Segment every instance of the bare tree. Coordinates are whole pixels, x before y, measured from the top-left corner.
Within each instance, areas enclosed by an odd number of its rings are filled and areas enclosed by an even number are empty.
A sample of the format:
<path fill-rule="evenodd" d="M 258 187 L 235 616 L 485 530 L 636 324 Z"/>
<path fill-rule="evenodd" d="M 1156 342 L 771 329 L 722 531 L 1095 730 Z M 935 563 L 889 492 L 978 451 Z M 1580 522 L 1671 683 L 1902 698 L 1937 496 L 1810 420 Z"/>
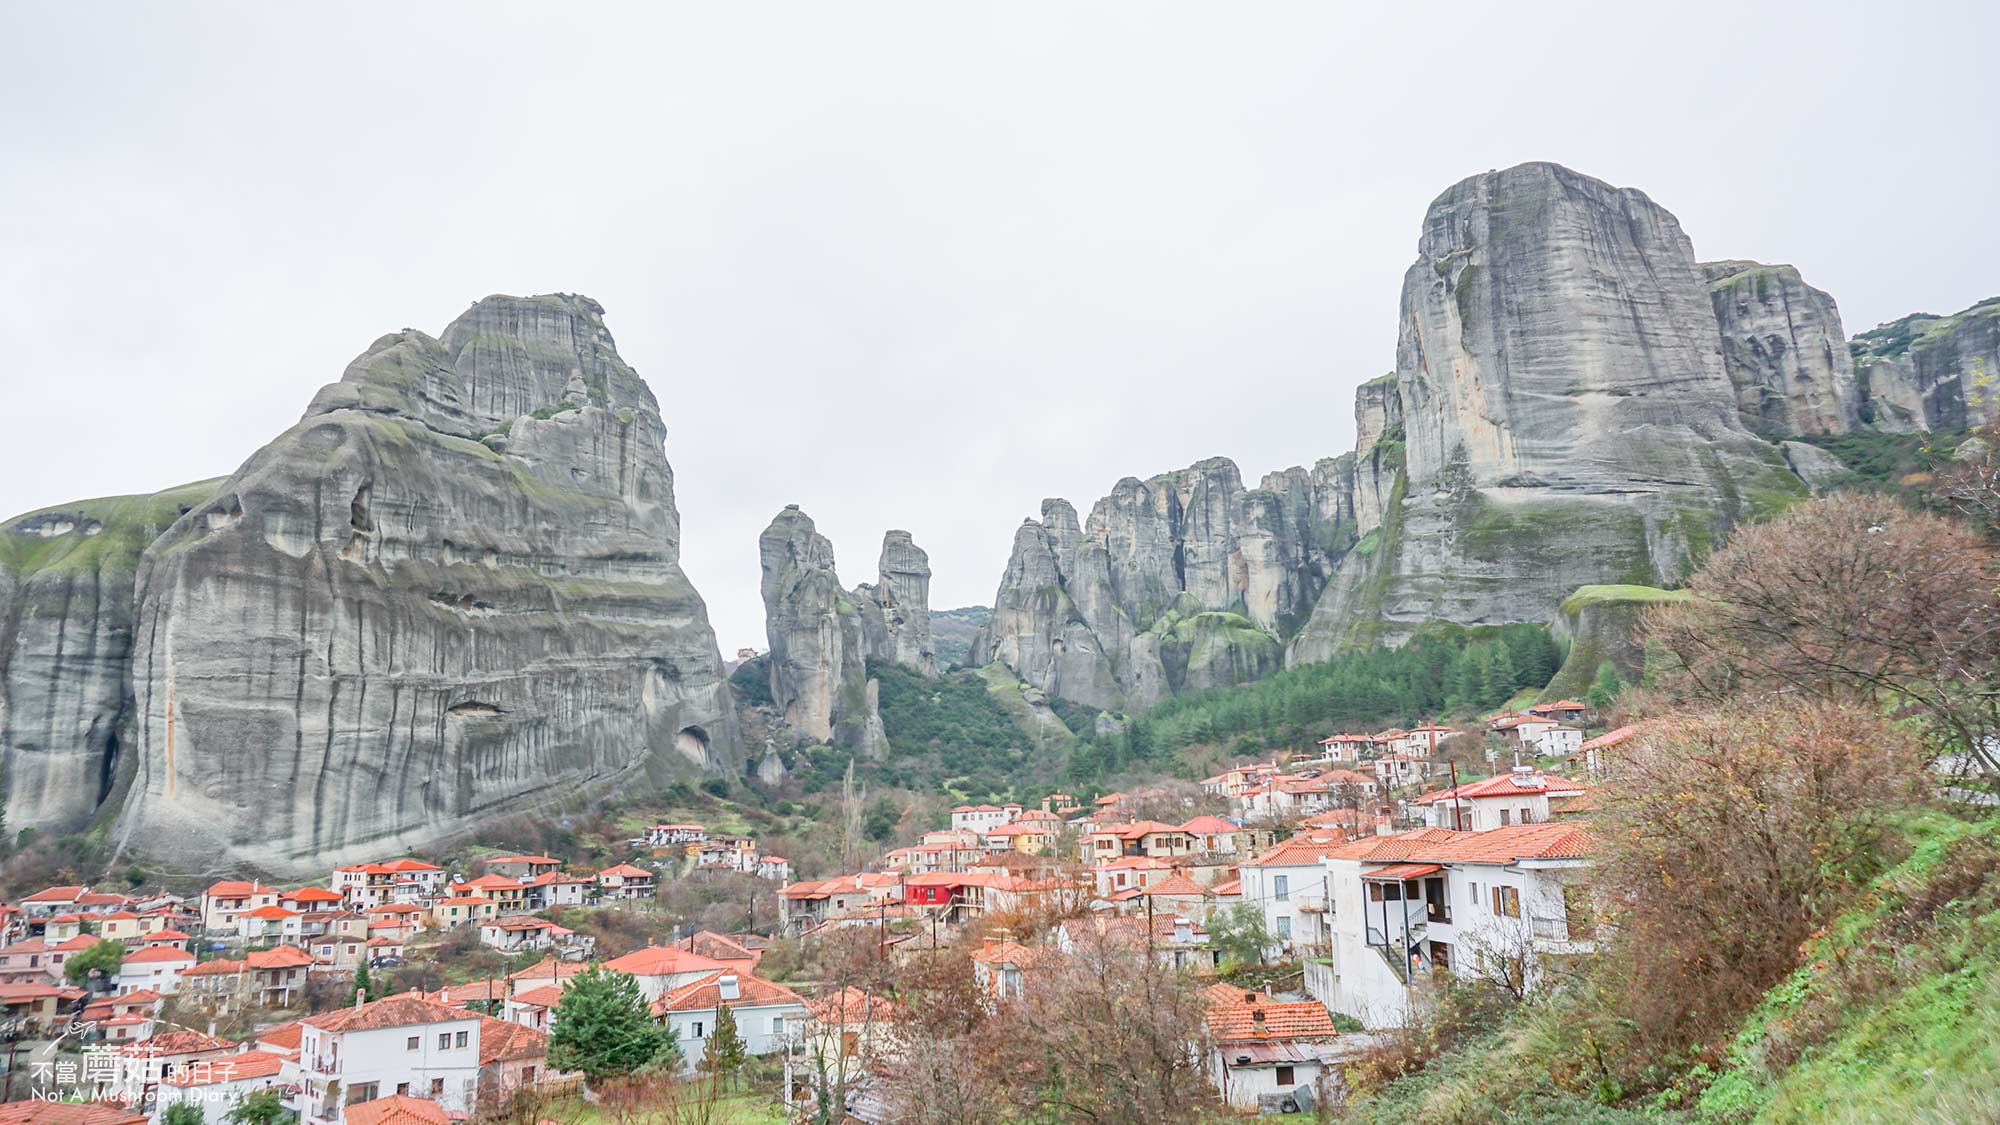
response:
<path fill-rule="evenodd" d="M 1601 837 L 1593 897 L 1612 924 L 1599 976 L 1615 1010 L 1632 1023 L 1645 1051 L 1677 1047 L 1733 1025 L 1750 1004 L 1794 967 L 1799 945 L 1828 915 L 1892 857 L 1891 818 L 1920 795 L 1919 751 L 1908 734 L 1862 705 L 1769 699 L 1682 716 L 1636 737 L 1611 761 L 1598 795 L 1601 808 L 1595 826 Z"/>
<path fill-rule="evenodd" d="M 1742 529 L 1690 577 L 1691 600 L 1652 607 L 1642 625 L 1648 650 L 1667 659 L 1657 670 L 1661 687 L 1675 699 L 1715 705 L 1740 694 L 1783 692 L 1820 700 L 1903 708 L 1921 717 L 1934 751 L 1963 753 L 1989 773 L 2000 773 L 1992 742 L 2000 730 L 2000 602 L 1994 595 L 2000 573 L 1992 550 L 1966 525 L 1937 515 L 1913 512 L 1886 496 L 1845 495 L 1810 502 L 1769 523 Z"/>

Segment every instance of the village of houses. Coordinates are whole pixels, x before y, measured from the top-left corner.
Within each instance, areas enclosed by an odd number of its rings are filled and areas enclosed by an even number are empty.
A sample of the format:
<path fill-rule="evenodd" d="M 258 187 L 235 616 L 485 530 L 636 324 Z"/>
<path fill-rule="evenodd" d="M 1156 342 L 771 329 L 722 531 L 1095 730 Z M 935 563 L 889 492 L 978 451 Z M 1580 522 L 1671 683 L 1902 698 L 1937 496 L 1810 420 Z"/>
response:
<path fill-rule="evenodd" d="M 1369 1032 L 1404 1020 L 1414 992 L 1438 976 L 1510 971 L 1532 984 L 1540 957 L 1589 950 L 1593 918 L 1573 879 L 1591 859 L 1589 775 L 1633 727 L 1585 737 L 1595 715 L 1569 700 L 1494 717 L 1479 736 L 1493 767 L 1483 780 L 1459 780 L 1441 752 L 1461 732 L 1433 725 L 1321 738 L 1318 753 L 1229 768 L 1173 802 L 1184 815 L 1163 819 L 1157 792 L 1112 793 L 1082 802 L 1058 791 L 1027 805 L 959 805 L 944 825 L 856 872 L 794 882 L 788 861 L 690 823 L 653 825 L 634 841 L 634 861 L 580 873 L 545 855 L 489 857 L 476 878 L 407 857 L 333 869 L 324 884 L 281 889 L 255 880 L 220 880 L 194 896 L 121 894 L 82 886 L 54 886 L 0 906 L 0 1028 L 11 1045 L 0 1123 L 52 1120 L 57 1098 L 67 1123 L 115 1125 L 161 1122 L 176 1104 L 201 1104 L 213 1122 L 249 1095 L 274 1088 L 301 1122 L 371 1124 L 463 1121 L 516 1090 L 574 1091 L 580 1078 L 550 1069 L 545 1055 L 566 984 L 592 964 L 634 977 L 654 1019 L 674 1029 L 691 1068 L 726 1007 L 753 1057 L 832 1051 L 863 1076 L 897 1046 L 848 1025 L 891 1000 L 840 989 L 813 996 L 757 972 L 774 941 L 807 942 L 866 926 L 890 958 L 969 935 L 973 975 L 993 1005 L 1034 990 L 1040 969 L 1078 952 L 1079 934 L 1136 927 L 1158 961 L 1209 980 L 1203 1066 L 1226 1104 L 1246 1113 L 1309 1106 Z M 554 908 L 647 899 L 681 859 L 769 880 L 779 897 L 779 926 L 773 934 L 694 932 L 610 958 L 546 915 Z M 353 984 L 360 973 L 398 966 L 411 945 L 470 930 L 483 947 L 539 961 L 496 978 L 367 1000 Z M 1256 991 L 1218 981 L 1225 963 L 1207 928 L 1222 911 L 1259 914 L 1270 960 L 1299 966 L 1286 990 Z M 1044 907 L 1071 916 L 1042 935 L 1011 934 L 988 923 Z M 65 964 L 102 941 L 124 948 L 116 969 L 75 979 Z M 317 1014 L 300 1014 L 312 979 L 332 979 L 355 998 Z M 231 1037 L 187 1015 L 220 1011 L 254 1029 Z M 870 1120 L 864 1108 L 846 1105 L 845 1119 Z"/>

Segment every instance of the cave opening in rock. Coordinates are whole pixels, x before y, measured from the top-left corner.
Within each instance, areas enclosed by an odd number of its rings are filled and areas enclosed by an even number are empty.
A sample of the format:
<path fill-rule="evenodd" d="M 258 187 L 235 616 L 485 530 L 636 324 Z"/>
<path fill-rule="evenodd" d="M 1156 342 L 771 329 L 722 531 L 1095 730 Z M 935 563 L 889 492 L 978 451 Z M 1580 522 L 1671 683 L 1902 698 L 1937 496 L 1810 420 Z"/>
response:
<path fill-rule="evenodd" d="M 711 760 L 710 739 L 703 727 L 691 725 L 680 730 L 676 738 L 676 748 L 693 763 L 704 766 L 708 765 Z"/>

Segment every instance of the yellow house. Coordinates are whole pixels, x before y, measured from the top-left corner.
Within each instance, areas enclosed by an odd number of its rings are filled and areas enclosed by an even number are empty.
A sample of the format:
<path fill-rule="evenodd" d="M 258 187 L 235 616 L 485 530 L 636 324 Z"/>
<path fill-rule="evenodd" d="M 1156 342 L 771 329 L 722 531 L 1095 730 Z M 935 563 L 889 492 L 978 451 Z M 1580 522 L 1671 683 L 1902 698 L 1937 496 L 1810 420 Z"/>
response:
<path fill-rule="evenodd" d="M 97 920 L 97 931 L 100 937 L 109 940 L 129 941 L 137 939 L 145 932 L 144 921 L 137 915 L 128 911 L 120 911 L 100 916 Z"/>
<path fill-rule="evenodd" d="M 1045 823 L 1031 821 L 1005 824 L 987 830 L 981 835 L 989 839 L 1002 841 L 1014 851 L 1029 855 L 1051 854 L 1055 849 L 1058 841 L 1058 828 Z"/>
<path fill-rule="evenodd" d="M 467 924 L 477 924 L 497 917 L 497 905 L 492 899 L 477 895 L 463 895 L 441 899 L 433 907 L 431 913 L 434 924 L 439 930 L 452 929 Z"/>

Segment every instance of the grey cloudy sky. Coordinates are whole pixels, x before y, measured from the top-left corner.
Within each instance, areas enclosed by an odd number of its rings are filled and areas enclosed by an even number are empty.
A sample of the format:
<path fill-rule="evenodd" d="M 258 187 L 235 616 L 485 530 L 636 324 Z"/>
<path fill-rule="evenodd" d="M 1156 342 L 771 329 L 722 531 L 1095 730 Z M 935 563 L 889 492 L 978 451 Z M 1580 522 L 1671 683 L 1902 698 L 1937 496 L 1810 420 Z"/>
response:
<path fill-rule="evenodd" d="M 1850 332 L 1914 310 L 1952 311 L 2000 291 L 2000 173 L 1989 48 L 2000 28 L 1994 4 L 1530 5 L 811 4 L 0 5 L 1 513 L 229 473 L 380 333 L 408 325 L 436 332 L 473 299 L 491 292 L 583 291 L 603 302 L 622 353 L 654 386 L 669 428 L 690 574 L 707 597 L 724 648 L 763 643 L 755 536 L 779 507 L 799 502 L 835 542 L 847 583 L 870 579 L 882 530 L 906 526 L 933 556 L 935 606 L 989 601 L 1016 525 L 1050 494 L 1087 506 L 1116 480 L 1227 454 L 1250 476 L 1344 450 L 1352 441 L 1351 388 L 1392 365 L 1398 290 L 1426 204 L 1458 178 L 1543 158 L 1649 193 L 1679 216 L 1702 256 L 1791 261 L 1839 299 Z"/>

